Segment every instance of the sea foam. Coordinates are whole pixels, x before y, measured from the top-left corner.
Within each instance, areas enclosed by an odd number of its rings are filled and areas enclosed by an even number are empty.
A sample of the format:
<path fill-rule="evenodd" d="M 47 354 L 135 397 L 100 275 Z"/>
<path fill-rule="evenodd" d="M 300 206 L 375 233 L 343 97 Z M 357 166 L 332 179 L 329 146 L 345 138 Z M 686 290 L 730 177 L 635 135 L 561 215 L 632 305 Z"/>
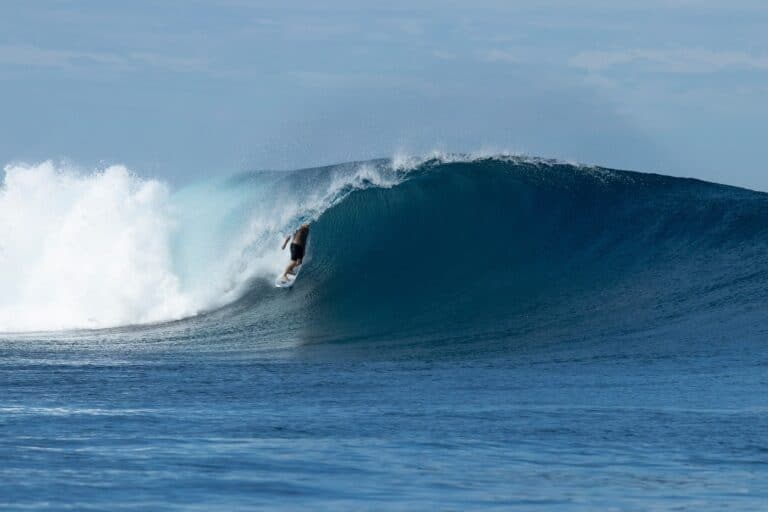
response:
<path fill-rule="evenodd" d="M 172 267 L 169 240 L 175 226 L 169 207 L 169 189 L 159 181 L 138 178 L 122 166 L 113 166 L 91 174 L 84 174 L 46 162 L 39 165 L 10 165 L 5 168 L 5 181 L 0 193 L 0 280 L 3 290 L 0 300 L 0 330 L 41 330 L 84 327 L 102 327 L 127 323 L 143 323 L 184 316 L 194 311 L 194 306 L 180 290 L 179 280 Z"/>
<path fill-rule="evenodd" d="M 301 222 L 312 221 L 355 189 L 370 187 L 391 187 L 399 181 L 389 165 L 353 164 L 325 175 L 321 181 L 298 185 L 286 179 L 292 172 L 278 172 L 213 179 L 176 190 L 158 180 L 141 178 L 122 165 L 87 172 L 49 161 L 39 164 L 14 164 L 6 166 L 0 197 L 0 332 L 98 328 L 169 321 L 199 314 L 237 300 L 254 279 L 271 280 L 287 262 L 287 254 L 279 249 L 283 238 Z"/>

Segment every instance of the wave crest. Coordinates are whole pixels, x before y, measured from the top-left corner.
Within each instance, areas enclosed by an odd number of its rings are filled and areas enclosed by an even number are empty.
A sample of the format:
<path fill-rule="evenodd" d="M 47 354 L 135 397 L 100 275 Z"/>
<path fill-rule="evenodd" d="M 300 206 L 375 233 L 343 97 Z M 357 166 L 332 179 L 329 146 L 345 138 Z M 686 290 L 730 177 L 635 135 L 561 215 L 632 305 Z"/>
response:
<path fill-rule="evenodd" d="M 616 301 L 615 319 L 650 311 L 676 293 L 678 306 L 702 301 L 708 296 L 693 289 L 725 290 L 737 282 L 745 297 L 762 296 L 766 225 L 766 195 L 693 180 L 583 166 L 515 154 L 473 155 L 433 154 L 422 157 L 401 157 L 285 172 L 256 172 L 202 182 L 174 191 L 160 181 L 139 178 L 120 165 L 87 174 L 50 163 L 7 166 L 0 194 L 0 275 L 4 292 L 0 300 L 0 332 L 109 327 L 171 321 L 235 304 L 240 324 L 288 324 L 305 339 L 402 330 L 410 326 L 481 325 L 483 329 L 535 326 L 577 318 L 581 308 L 607 310 L 604 299 L 623 289 L 630 296 Z M 303 221 L 313 222 L 306 268 L 292 293 L 277 293 L 269 286 L 288 258 L 279 248 L 283 237 Z M 708 280 L 687 279 L 674 291 L 666 283 L 680 275 L 706 275 Z"/>

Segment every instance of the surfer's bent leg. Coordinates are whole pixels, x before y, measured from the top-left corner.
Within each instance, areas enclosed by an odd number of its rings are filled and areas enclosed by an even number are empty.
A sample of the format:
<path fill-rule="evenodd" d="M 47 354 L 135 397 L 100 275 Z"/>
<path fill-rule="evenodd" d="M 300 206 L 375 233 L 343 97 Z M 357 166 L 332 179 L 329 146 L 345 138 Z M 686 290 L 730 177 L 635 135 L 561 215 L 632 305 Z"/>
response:
<path fill-rule="evenodd" d="M 288 274 L 292 272 L 295 267 L 297 266 L 297 262 L 295 261 L 291 261 L 286 268 L 282 277 L 284 281 L 288 279 Z"/>
<path fill-rule="evenodd" d="M 298 266 L 302 264 L 304 253 L 304 248 L 302 245 L 291 243 L 290 247 L 291 257 L 291 263 L 287 267 L 283 275 L 283 279 L 287 279 L 288 274 L 291 273 Z"/>

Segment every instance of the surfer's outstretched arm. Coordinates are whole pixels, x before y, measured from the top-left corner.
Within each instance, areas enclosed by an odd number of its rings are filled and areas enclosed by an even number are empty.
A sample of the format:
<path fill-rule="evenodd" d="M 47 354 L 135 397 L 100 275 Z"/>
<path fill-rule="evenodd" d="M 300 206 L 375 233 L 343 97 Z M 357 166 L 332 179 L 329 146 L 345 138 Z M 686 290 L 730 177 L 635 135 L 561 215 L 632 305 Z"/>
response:
<path fill-rule="evenodd" d="M 287 236 L 283 244 L 282 245 L 281 250 L 284 250 L 288 242 L 291 238 L 291 236 Z"/>

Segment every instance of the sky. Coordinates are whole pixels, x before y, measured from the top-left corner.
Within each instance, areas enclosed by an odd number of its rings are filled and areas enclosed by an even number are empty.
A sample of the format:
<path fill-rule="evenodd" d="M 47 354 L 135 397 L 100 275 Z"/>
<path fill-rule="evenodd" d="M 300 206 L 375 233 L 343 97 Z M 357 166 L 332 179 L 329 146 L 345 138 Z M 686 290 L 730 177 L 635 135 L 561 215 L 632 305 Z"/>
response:
<path fill-rule="evenodd" d="M 768 4 L 763 0 L 659 0 L 625 1 L 591 0 L 358 1 L 138 0 L 108 3 L 101 0 L 3 0 L 0 4 L 0 166 L 15 162 L 66 161 L 88 169 L 121 162 L 141 175 L 183 184 L 206 177 L 259 169 L 291 169 L 406 153 L 508 151 L 619 168 L 693 177 L 768 191 L 768 171 L 765 161 L 768 100 Z"/>

